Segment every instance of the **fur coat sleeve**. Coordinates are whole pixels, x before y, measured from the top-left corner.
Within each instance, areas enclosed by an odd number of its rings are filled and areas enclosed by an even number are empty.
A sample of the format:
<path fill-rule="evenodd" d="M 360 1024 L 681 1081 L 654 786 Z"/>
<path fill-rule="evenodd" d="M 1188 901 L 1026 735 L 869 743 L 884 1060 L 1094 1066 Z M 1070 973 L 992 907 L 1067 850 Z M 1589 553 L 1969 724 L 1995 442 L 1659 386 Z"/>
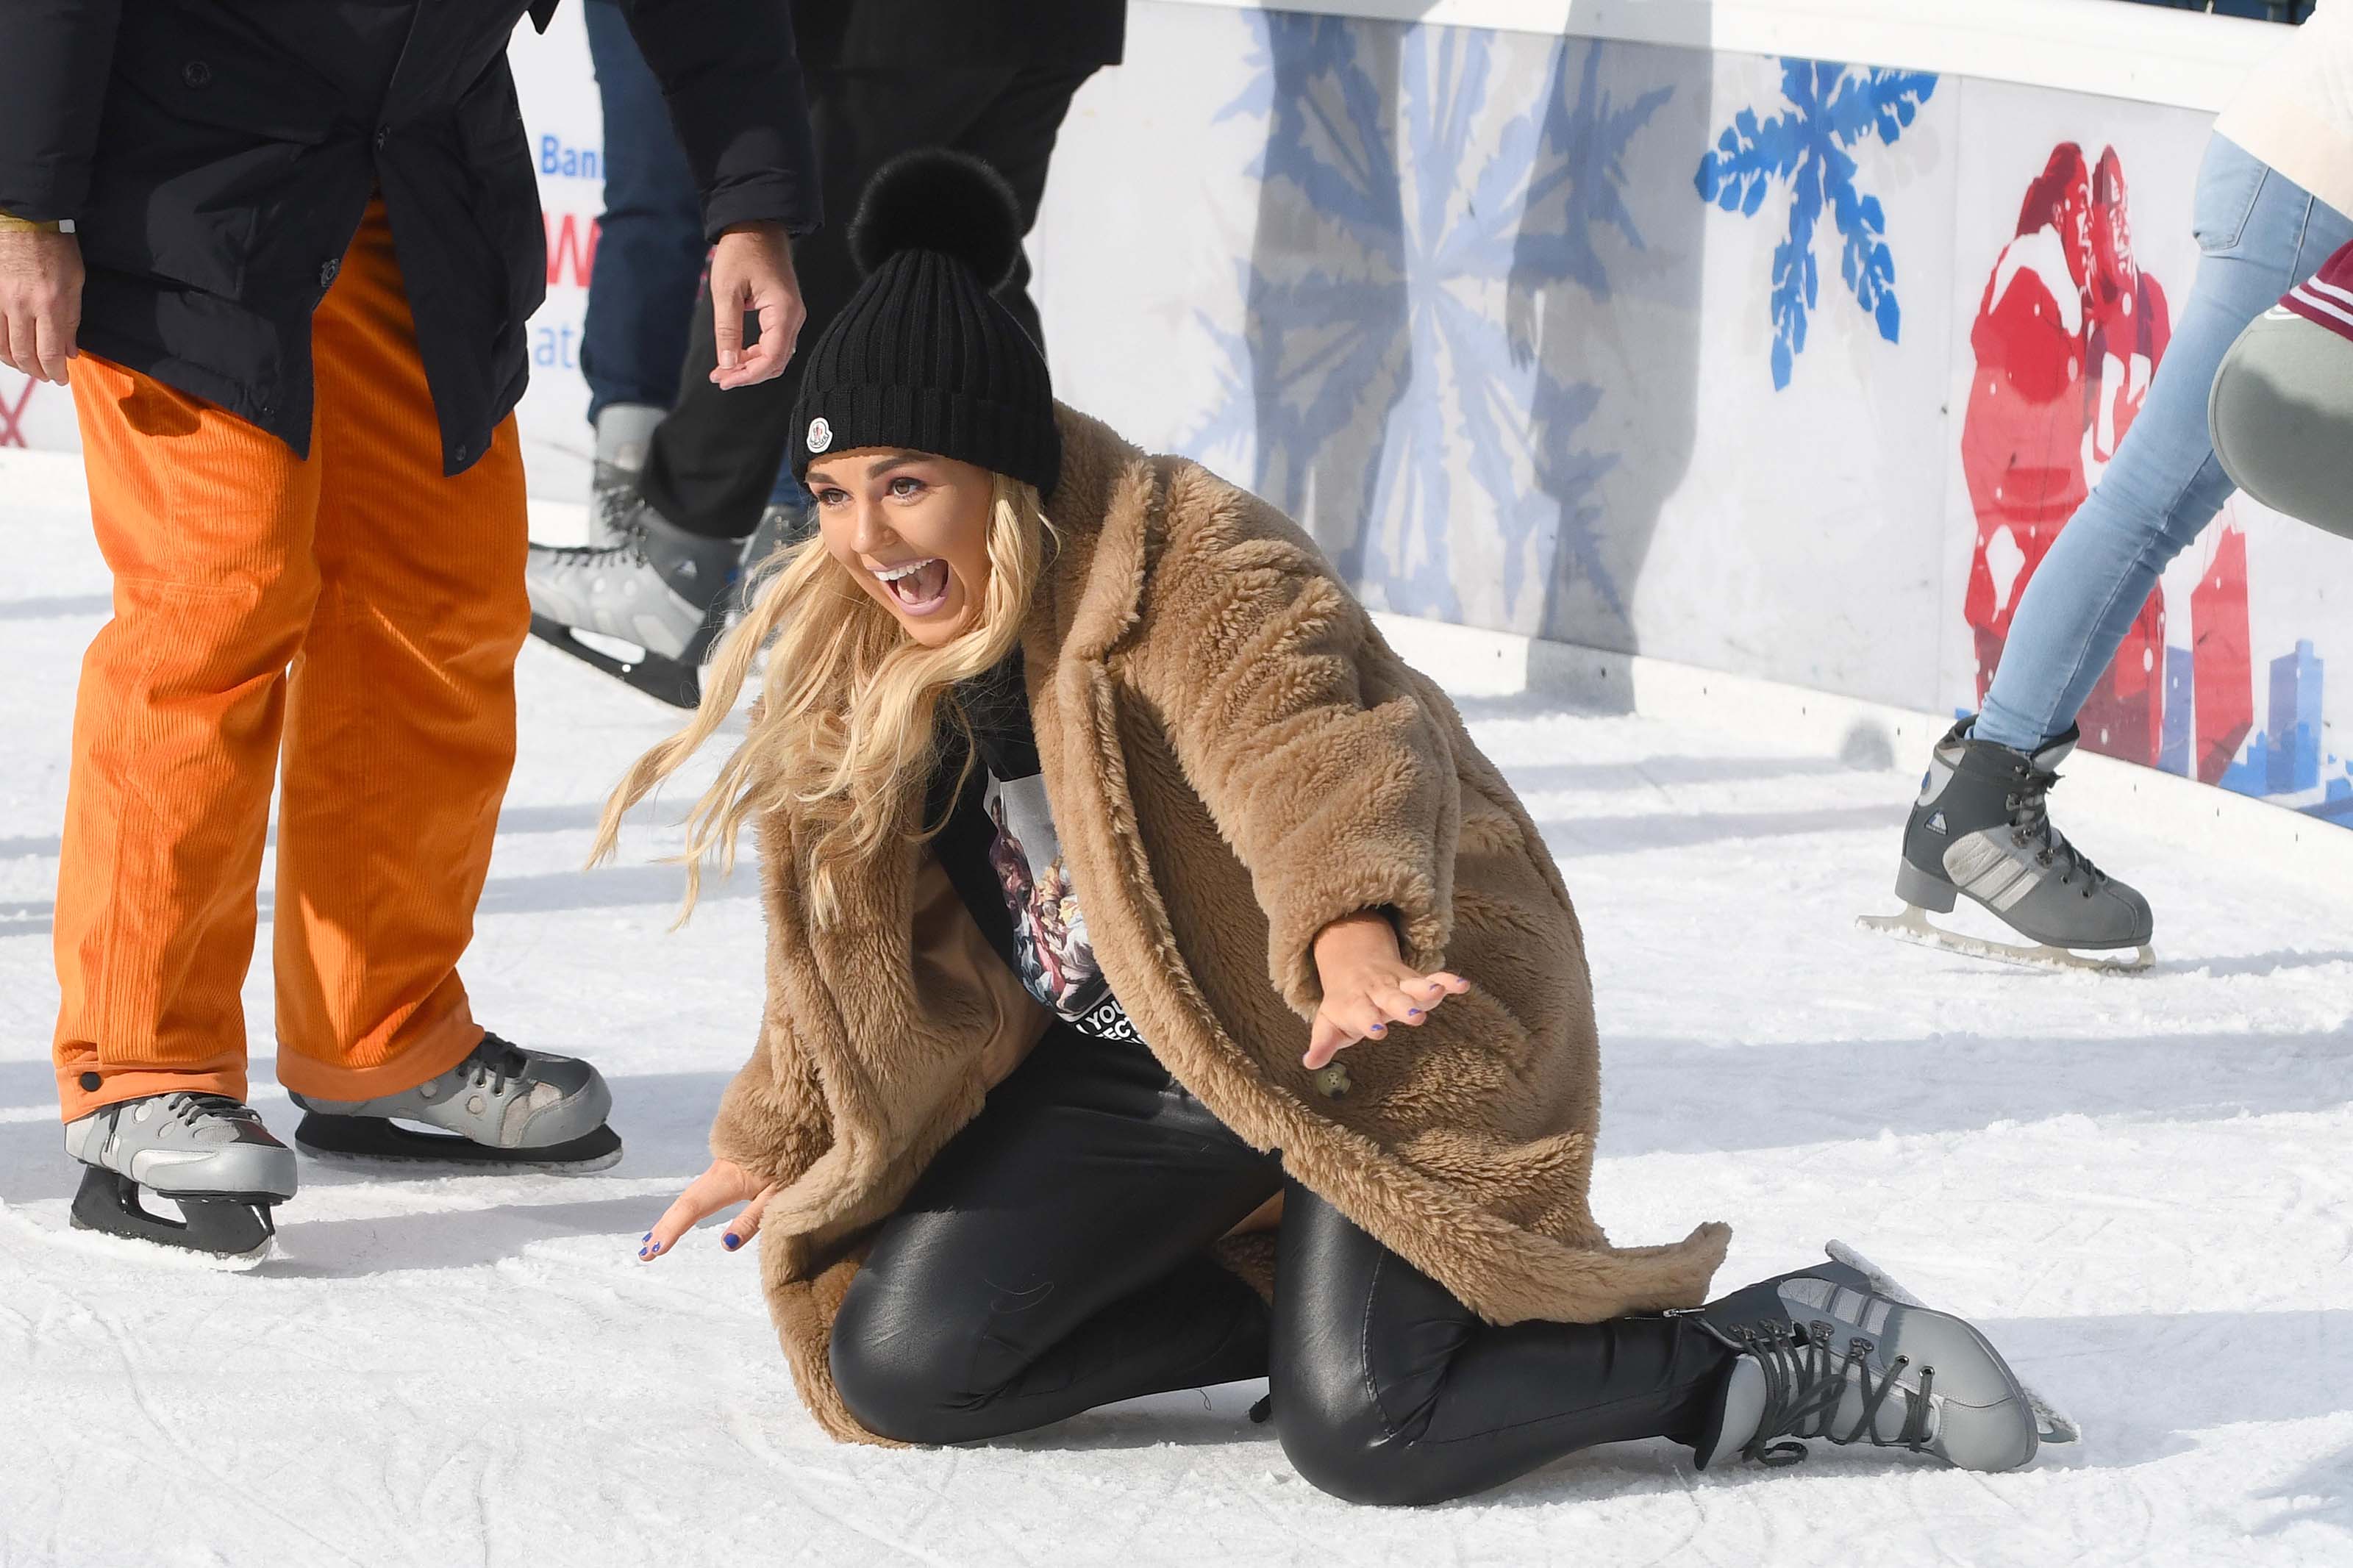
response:
<path fill-rule="evenodd" d="M 1327 924 L 1366 910 L 1388 913 L 1409 963 L 1437 968 L 1450 942 L 1460 797 L 1449 727 L 1409 693 L 1370 704 L 1361 686 L 1362 655 L 1373 627 L 1307 535 L 1268 504 L 1191 463 L 1175 463 L 1167 478 L 1171 511 L 1189 521 L 1163 539 L 1128 646 L 1128 679 L 1158 713 L 1187 777 L 1250 875 L 1269 922 L 1269 978 L 1289 1004 L 1305 1016 L 1322 1001 L 1312 942 Z"/>
<path fill-rule="evenodd" d="M 712 1154 L 785 1189 L 772 1212 L 785 1215 L 813 1203 L 834 1166 L 865 1163 L 849 1146 L 837 1147 L 841 1094 L 873 1085 L 892 1086 L 901 1075 L 890 1060 L 893 1031 L 811 1026 L 826 1016 L 807 989 L 823 967 L 798 961 L 807 949 L 771 941 L 766 1004 L 753 1054 L 724 1091 L 709 1136 Z M 905 959 L 910 985 L 927 995 L 967 997 L 977 1027 L 965 1032 L 971 1060 L 969 1093 L 976 1096 L 1001 1080 L 1034 1045 L 1050 1019 L 987 944 L 938 863 L 924 856 L 912 881 Z M 798 866 L 783 828 L 772 819 L 764 825 L 762 866 L 771 927 L 791 919 L 797 903 L 786 888 L 785 868 Z M 852 1113 L 846 1125 L 863 1130 L 875 1119 Z M 937 1142 L 914 1133 L 908 1142 Z"/>

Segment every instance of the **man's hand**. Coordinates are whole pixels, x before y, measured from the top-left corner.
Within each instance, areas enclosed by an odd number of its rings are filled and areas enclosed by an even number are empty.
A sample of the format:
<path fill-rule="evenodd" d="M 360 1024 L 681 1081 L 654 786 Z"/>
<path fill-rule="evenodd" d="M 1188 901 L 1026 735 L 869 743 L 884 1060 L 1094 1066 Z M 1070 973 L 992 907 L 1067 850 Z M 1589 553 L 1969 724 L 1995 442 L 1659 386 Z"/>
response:
<path fill-rule="evenodd" d="M 1324 996 L 1313 1024 L 1303 1064 L 1310 1071 L 1324 1068 L 1341 1049 L 1367 1037 L 1385 1038 L 1391 1022 L 1418 1028 L 1448 996 L 1467 993 L 1470 983 L 1448 972 L 1423 973 L 1403 962 L 1393 926 L 1383 914 L 1364 913 L 1332 922 L 1316 936 L 1313 952 Z"/>
<path fill-rule="evenodd" d="M 79 324 L 84 270 L 76 237 L 69 234 L 0 226 L 0 362 L 37 380 L 64 384 L 69 382 L 68 362 L 79 354 L 76 340 Z"/>
<path fill-rule="evenodd" d="M 791 357 L 806 314 L 791 258 L 789 237 L 781 223 L 740 224 L 723 232 L 712 251 L 709 279 L 718 363 L 709 378 L 724 390 L 763 383 L 778 375 Z M 760 340 L 748 352 L 744 347 L 743 316 L 748 311 L 757 314 Z"/>

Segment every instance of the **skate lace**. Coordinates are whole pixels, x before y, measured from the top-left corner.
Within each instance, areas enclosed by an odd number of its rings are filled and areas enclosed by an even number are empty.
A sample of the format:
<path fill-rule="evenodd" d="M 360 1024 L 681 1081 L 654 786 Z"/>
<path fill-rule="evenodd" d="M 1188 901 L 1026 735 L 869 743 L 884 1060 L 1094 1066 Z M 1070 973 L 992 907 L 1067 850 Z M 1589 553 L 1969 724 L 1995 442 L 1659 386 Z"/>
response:
<path fill-rule="evenodd" d="M 2054 771 L 2026 766 L 2019 769 L 2020 788 L 2005 799 L 2010 811 L 2013 842 L 2022 847 L 2029 844 L 2038 845 L 2037 864 L 2046 869 L 2063 861 L 2061 885 L 2072 885 L 2078 874 L 2087 881 L 2082 896 L 2088 897 L 2108 879 L 2089 858 L 2052 826 L 2046 795 L 2061 776 Z"/>
<path fill-rule="evenodd" d="M 258 1120 L 250 1109 L 239 1101 L 222 1095 L 202 1092 L 176 1091 L 168 1095 L 164 1101 L 164 1110 L 174 1120 L 193 1130 L 205 1121 L 216 1117 L 239 1121 Z"/>
<path fill-rule="evenodd" d="M 1926 1446 L 1934 1368 L 1923 1368 L 1917 1391 L 1900 1388 L 1895 1377 L 1909 1364 L 1909 1357 L 1896 1356 L 1888 1373 L 1873 1383 L 1868 1358 L 1876 1346 L 1862 1336 L 1850 1339 L 1844 1359 L 1831 1352 L 1830 1323 L 1817 1321 L 1809 1328 L 1787 1321 L 1767 1321 L 1733 1331 L 1743 1350 L 1757 1360 L 1766 1378 L 1767 1400 L 1755 1434 L 1742 1450 L 1744 1457 L 1767 1466 L 1783 1467 L 1801 1462 L 1808 1453 L 1800 1441 L 1775 1442 L 1776 1438 L 1821 1438 L 1840 1447 L 1858 1442 L 1919 1452 Z M 1877 1436 L 1876 1419 L 1891 1396 L 1905 1400 L 1905 1419 L 1897 1436 L 1890 1441 Z M 1860 1414 L 1842 1435 L 1833 1424 L 1850 1381 L 1862 1396 Z"/>
<path fill-rule="evenodd" d="M 520 1080 L 527 1075 L 528 1064 L 523 1052 L 498 1037 L 486 1033 L 481 1043 L 459 1068 L 461 1077 L 472 1087 L 480 1088 L 487 1084 L 493 1095 L 501 1094 L 510 1079 Z"/>
<path fill-rule="evenodd" d="M 597 502 L 609 542 L 541 548 L 543 555 L 558 564 L 575 565 L 593 560 L 612 558 L 627 564 L 632 556 L 641 558 L 646 530 L 641 515 L 645 503 L 633 489 L 625 489 L 602 496 Z"/>

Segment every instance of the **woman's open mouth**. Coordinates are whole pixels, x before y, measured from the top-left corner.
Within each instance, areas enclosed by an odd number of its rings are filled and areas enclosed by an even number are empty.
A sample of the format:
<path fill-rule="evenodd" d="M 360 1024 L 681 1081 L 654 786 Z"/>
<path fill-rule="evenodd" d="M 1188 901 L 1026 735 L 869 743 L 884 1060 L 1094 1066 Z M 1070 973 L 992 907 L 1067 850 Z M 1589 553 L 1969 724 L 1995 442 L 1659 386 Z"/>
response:
<path fill-rule="evenodd" d="M 875 574 L 904 615 L 922 617 L 941 608 L 949 595 L 950 573 L 947 562 L 938 557 L 876 570 Z"/>

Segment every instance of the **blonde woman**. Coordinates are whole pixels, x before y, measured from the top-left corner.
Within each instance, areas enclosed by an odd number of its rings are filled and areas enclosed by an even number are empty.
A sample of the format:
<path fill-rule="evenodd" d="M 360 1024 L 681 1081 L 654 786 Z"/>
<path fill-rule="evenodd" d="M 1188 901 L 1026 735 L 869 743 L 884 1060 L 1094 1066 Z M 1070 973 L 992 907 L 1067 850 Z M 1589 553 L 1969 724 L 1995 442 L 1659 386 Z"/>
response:
<path fill-rule="evenodd" d="M 717 730 L 764 645 L 771 648 L 748 732 L 691 819 L 697 857 L 756 826 L 771 936 L 765 1029 L 713 1126 L 713 1163 L 649 1233 L 640 1256 L 659 1258 L 699 1220 L 742 1201 L 722 1245 L 762 1233 L 768 1298 L 801 1394 L 842 1439 L 929 1444 L 993 1439 L 1144 1393 L 1266 1376 L 1282 1448 L 1314 1485 L 1369 1503 L 1430 1502 L 1487 1489 L 1590 1443 L 1665 1435 L 1704 1467 L 1742 1456 L 1786 1464 L 1806 1436 L 1908 1447 L 1981 1470 L 2027 1463 L 2038 1432 L 2018 1383 L 1981 1334 L 1833 1262 L 1700 1305 L 1729 1233 L 1712 1224 L 1669 1246 L 1613 1248 L 1586 1203 L 1598 1105 L 1595 1034 L 1580 933 L 1566 891 L 1529 819 L 1434 685 L 1399 662 L 1297 527 L 1189 461 L 1146 456 L 1051 400 L 1043 359 L 990 293 L 1019 243 L 1008 197 L 969 160 L 929 153 L 878 176 L 852 237 L 870 278 L 807 356 L 794 467 L 818 502 L 820 537 L 789 553 L 718 659 L 701 713 L 617 790 L 604 831 Z M 1016 906 L 1059 863 L 1101 969 L 1075 986 L 1017 979 Z M 1008 835 L 1029 875 L 998 874 Z"/>

